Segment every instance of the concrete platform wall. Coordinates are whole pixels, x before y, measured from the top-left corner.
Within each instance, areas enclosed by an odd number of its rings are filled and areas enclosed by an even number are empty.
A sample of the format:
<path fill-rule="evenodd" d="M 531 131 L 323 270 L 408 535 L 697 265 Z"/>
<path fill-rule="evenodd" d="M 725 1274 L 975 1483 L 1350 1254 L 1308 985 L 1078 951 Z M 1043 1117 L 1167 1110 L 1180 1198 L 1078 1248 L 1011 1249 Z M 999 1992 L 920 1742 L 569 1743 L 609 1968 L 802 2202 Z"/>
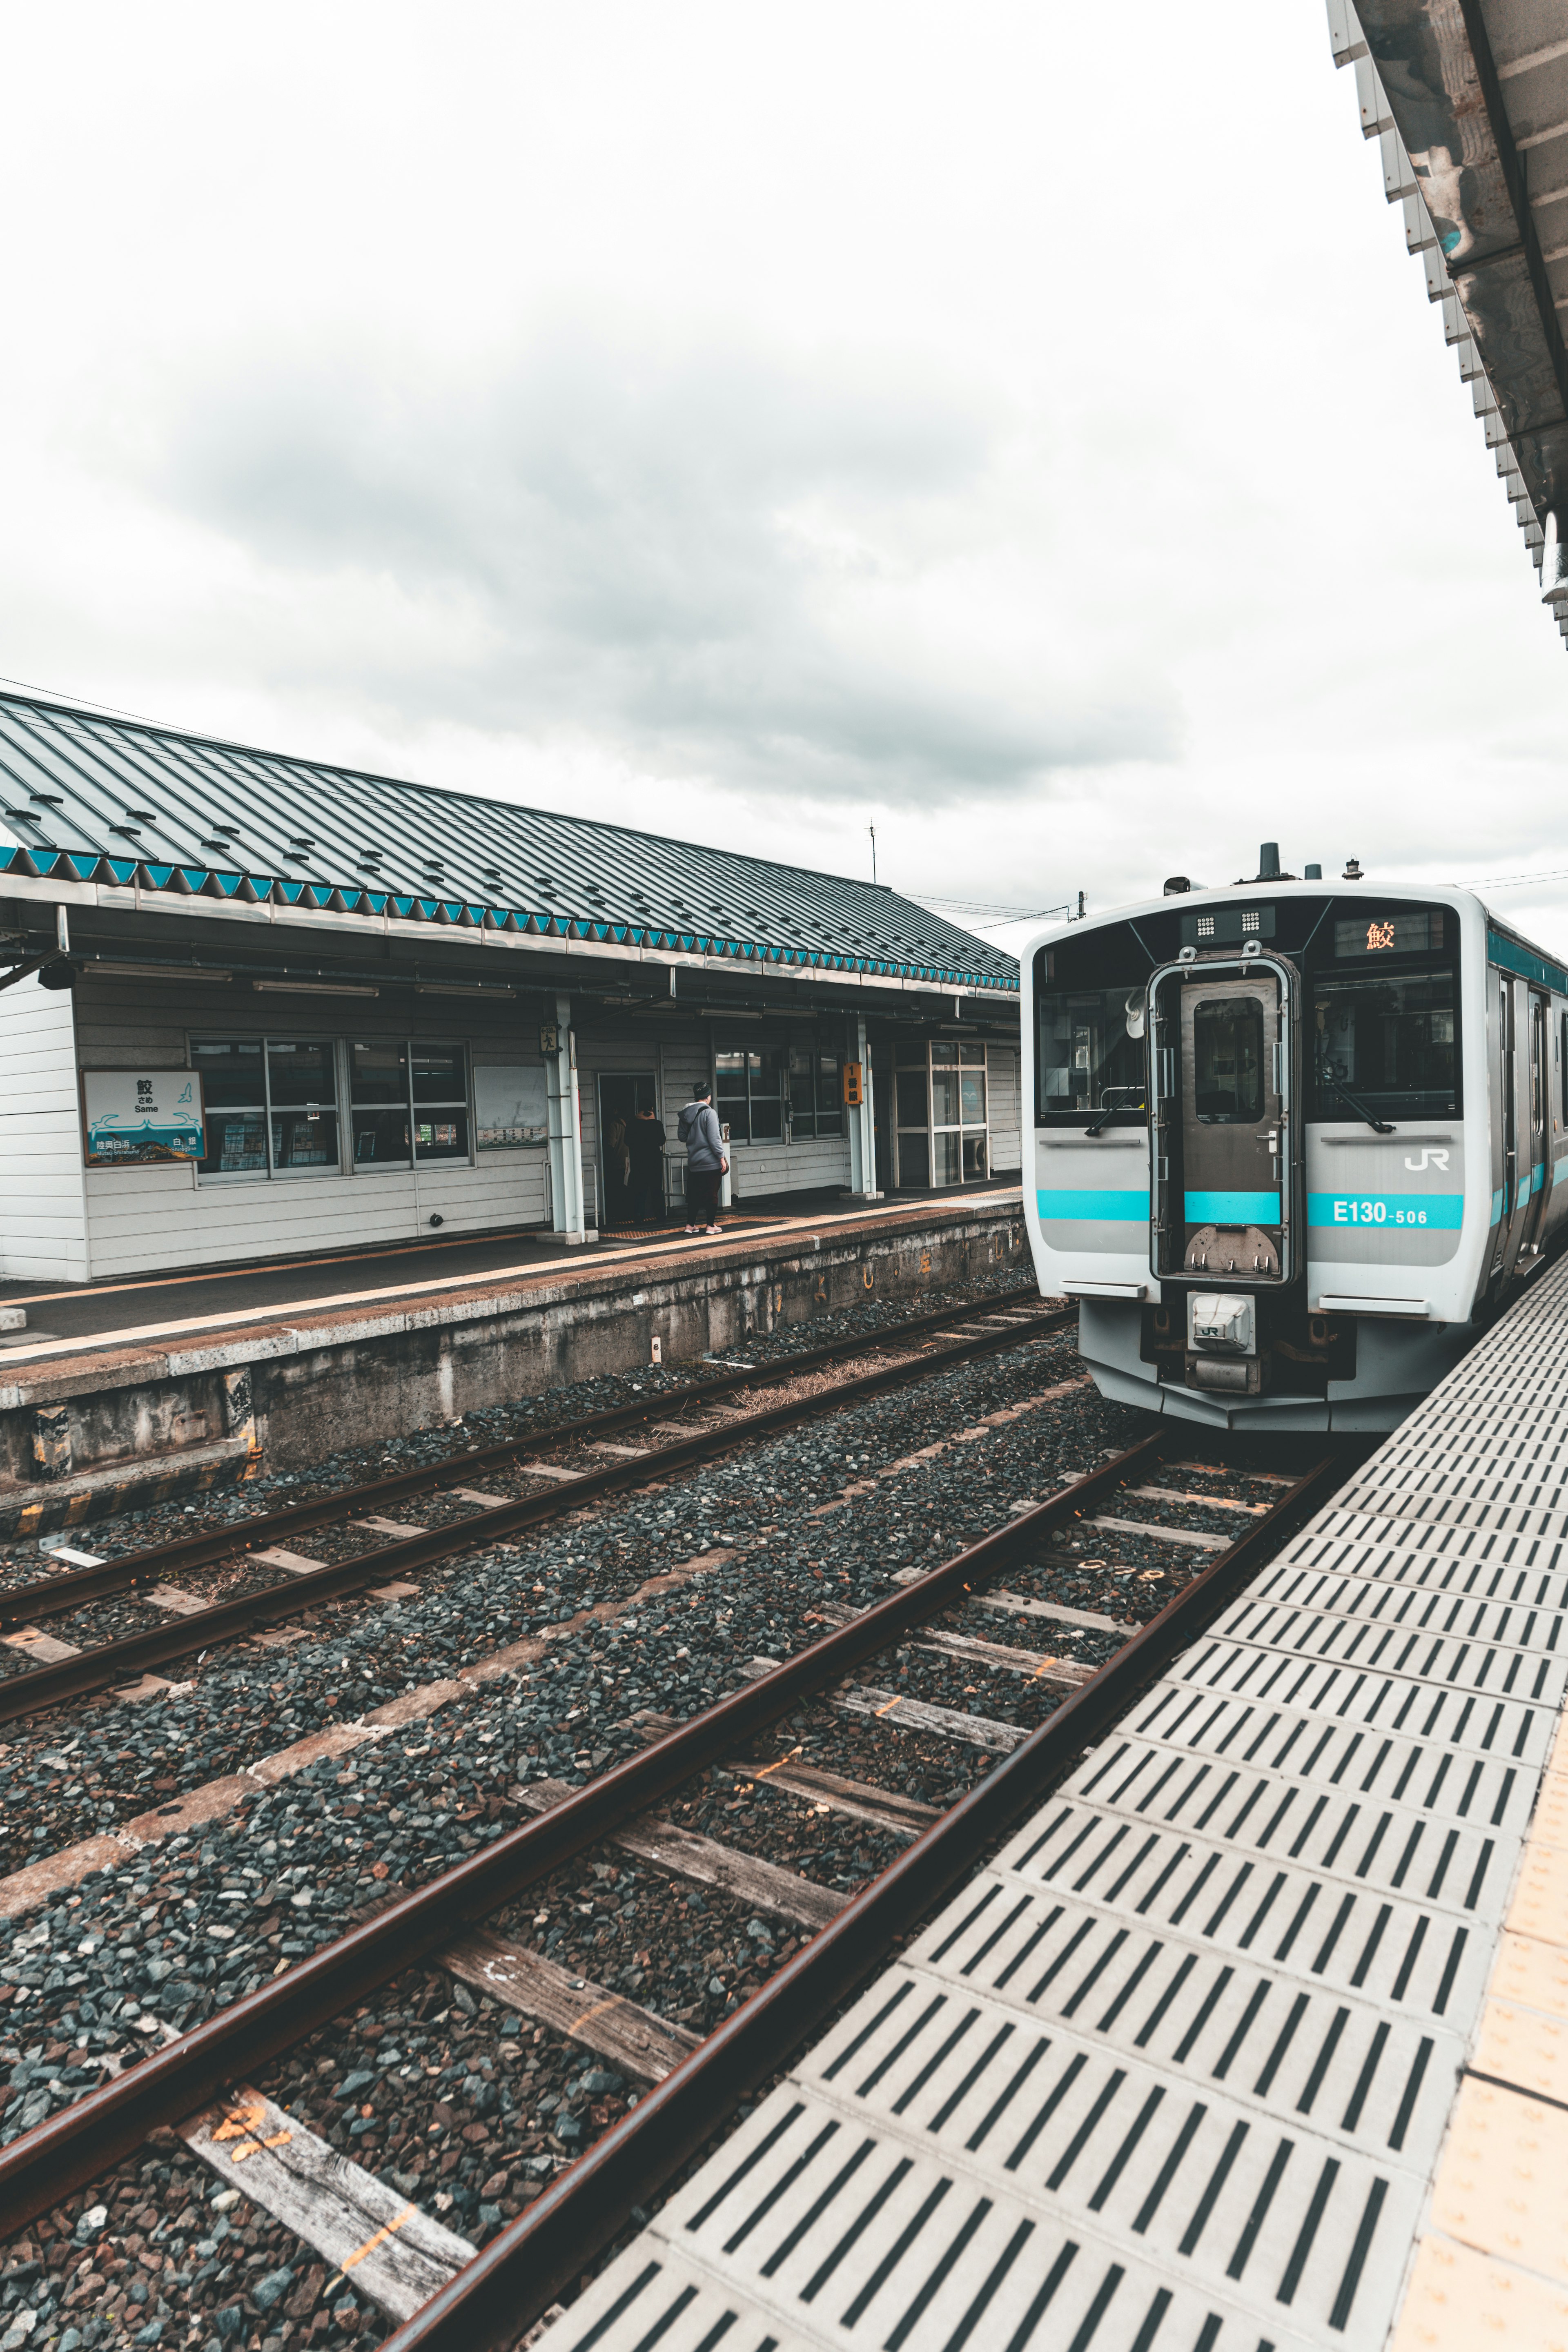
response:
<path fill-rule="evenodd" d="M 752 1332 L 801 1324 L 875 1297 L 915 1301 L 931 1289 L 1027 1263 L 1027 1242 L 1017 1200 L 1005 1197 L 762 1240 L 752 1252 L 727 1245 L 650 1265 L 574 1266 L 539 1284 L 291 1318 L 161 1348 L 126 1348 L 17 1371 L 0 1390 L 0 1532 L 47 1533 L 177 1490 L 237 1475 L 258 1458 L 270 1469 L 306 1466 L 335 1450 L 384 1439 L 562 1384 L 649 1364 L 656 1337 L 667 1365 L 740 1344 Z"/>

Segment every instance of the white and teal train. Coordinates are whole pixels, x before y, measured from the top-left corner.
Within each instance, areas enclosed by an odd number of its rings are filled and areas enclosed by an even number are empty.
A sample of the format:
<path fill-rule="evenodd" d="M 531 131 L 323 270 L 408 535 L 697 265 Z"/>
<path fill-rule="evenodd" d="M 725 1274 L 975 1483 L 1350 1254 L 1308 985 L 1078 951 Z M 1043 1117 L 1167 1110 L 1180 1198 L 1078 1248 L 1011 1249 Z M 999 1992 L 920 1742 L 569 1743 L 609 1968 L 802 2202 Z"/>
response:
<path fill-rule="evenodd" d="M 1373 1431 L 1394 1426 L 1536 1270 L 1568 1220 L 1568 971 L 1462 889 L 1407 889 L 1287 876 L 1266 844 L 1258 881 L 1215 891 L 1173 879 L 1160 900 L 1044 932 L 1025 952 L 1025 1205 L 1041 1290 L 1079 1301 L 1081 1351 L 1102 1392 L 1131 1404 L 1224 1426 Z"/>

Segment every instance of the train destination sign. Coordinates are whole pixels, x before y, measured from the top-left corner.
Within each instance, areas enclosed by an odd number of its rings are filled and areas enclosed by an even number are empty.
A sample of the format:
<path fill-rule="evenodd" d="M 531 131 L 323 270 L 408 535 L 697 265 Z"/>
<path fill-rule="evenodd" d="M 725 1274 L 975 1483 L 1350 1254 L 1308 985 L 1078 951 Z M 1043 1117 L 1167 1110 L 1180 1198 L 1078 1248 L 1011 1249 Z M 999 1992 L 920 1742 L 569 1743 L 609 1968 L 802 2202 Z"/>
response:
<path fill-rule="evenodd" d="M 1334 951 L 1335 961 L 1378 953 L 1442 950 L 1445 946 L 1444 909 L 1373 909 L 1353 918 L 1336 919 L 1334 926 Z"/>
<path fill-rule="evenodd" d="M 186 1069 L 145 1071 L 123 1070 L 85 1072 L 82 1076 L 85 1165 L 97 1167 L 201 1160 L 205 1150 L 202 1092 L 200 1076 Z"/>

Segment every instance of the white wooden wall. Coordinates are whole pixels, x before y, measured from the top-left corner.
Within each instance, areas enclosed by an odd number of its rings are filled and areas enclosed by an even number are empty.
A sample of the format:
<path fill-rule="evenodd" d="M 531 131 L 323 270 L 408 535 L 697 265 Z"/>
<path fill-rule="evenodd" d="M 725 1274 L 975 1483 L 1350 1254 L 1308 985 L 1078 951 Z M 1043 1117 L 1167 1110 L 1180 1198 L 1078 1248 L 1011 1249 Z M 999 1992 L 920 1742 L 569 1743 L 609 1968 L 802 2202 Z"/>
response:
<path fill-rule="evenodd" d="M 31 978 L 0 992 L 0 1276 L 41 1283 L 85 1281 L 89 1274 L 71 992 L 45 991 Z"/>
<path fill-rule="evenodd" d="M 432 1237 L 431 1215 L 441 1216 L 443 1234 L 549 1224 L 547 1153 L 536 1146 L 482 1151 L 474 1165 L 431 1163 L 414 1169 L 201 1182 L 188 1164 L 82 1171 L 76 1069 L 185 1066 L 192 1034 L 464 1039 L 474 1066 L 535 1060 L 538 1020 L 553 1016 L 553 1002 L 418 999 L 390 989 L 377 1001 L 258 996 L 241 982 L 86 979 L 73 999 L 25 983 L 0 995 L 0 1273 L 37 1280 L 101 1278 L 170 1268 L 289 1256 Z M 710 1075 L 714 1034 L 773 1045 L 784 1033 L 771 1023 L 734 1024 L 672 1011 L 670 1016 L 577 1033 L 579 1093 L 589 1209 L 598 1198 L 598 1074 L 650 1072 L 671 1146 L 680 1108 Z M 848 1185 L 847 1137 L 733 1147 L 734 1200 Z M 990 1053 L 992 1163 L 998 1173 L 1021 1165 L 1016 1053 L 994 1045 Z M 678 1209 L 683 1199 L 684 1153 L 675 1149 L 667 1161 L 667 1199 Z"/>
<path fill-rule="evenodd" d="M 755 1022 L 726 1028 L 721 1018 L 668 1016 L 600 1034 L 577 1033 L 577 1057 L 586 1191 L 591 1206 L 603 1193 L 595 1190 L 599 1160 L 597 1075 L 652 1072 L 657 1081 L 656 1099 L 670 1146 L 675 1146 L 678 1117 L 699 1084 L 712 1082 L 712 1032 L 746 1043 L 777 1044 L 782 1034 Z M 732 1195 L 737 1203 L 747 1197 L 847 1184 L 849 1166 L 847 1138 L 734 1146 L 731 1151 Z M 679 1207 L 684 1200 L 684 1151 L 677 1147 L 667 1155 L 667 1201 Z"/>
<path fill-rule="evenodd" d="M 847 1137 L 829 1138 L 735 1146 L 731 1149 L 732 1196 L 737 1201 L 788 1191 L 848 1186 L 850 1175 L 849 1144 Z"/>
<path fill-rule="evenodd" d="M 164 1268 L 308 1255 L 379 1243 L 432 1238 L 431 1215 L 441 1216 L 443 1234 L 546 1222 L 545 1152 L 542 1146 L 479 1152 L 476 1165 L 429 1162 L 418 1168 L 199 1182 L 193 1165 L 174 1163 L 85 1171 L 89 1262 L 93 1278 Z M 190 1034 L 467 1039 L 473 1060 L 495 1063 L 537 1059 L 537 1011 L 533 1004 L 420 1000 L 399 994 L 362 1003 L 342 998 L 259 998 L 238 982 L 206 984 L 200 992 L 182 981 L 124 980 L 113 984 L 85 980 L 78 992 L 77 1055 L 80 1067 L 184 1067 Z M 79 1175 L 79 1131 L 72 1139 Z"/>

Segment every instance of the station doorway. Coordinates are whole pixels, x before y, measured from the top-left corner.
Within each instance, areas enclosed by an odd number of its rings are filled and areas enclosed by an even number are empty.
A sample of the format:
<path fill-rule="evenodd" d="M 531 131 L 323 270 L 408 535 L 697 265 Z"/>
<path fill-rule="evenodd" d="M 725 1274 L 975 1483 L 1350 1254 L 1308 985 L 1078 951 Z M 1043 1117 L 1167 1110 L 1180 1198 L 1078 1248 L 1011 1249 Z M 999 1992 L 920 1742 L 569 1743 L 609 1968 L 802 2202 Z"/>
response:
<path fill-rule="evenodd" d="M 600 1074 L 597 1078 L 599 1160 L 603 1228 L 614 1231 L 636 1224 L 662 1223 L 665 1213 L 665 1190 L 662 1159 L 655 1178 L 639 1186 L 639 1157 L 632 1148 L 631 1123 L 640 1111 L 657 1111 L 657 1080 L 653 1072 L 626 1074 Z"/>

